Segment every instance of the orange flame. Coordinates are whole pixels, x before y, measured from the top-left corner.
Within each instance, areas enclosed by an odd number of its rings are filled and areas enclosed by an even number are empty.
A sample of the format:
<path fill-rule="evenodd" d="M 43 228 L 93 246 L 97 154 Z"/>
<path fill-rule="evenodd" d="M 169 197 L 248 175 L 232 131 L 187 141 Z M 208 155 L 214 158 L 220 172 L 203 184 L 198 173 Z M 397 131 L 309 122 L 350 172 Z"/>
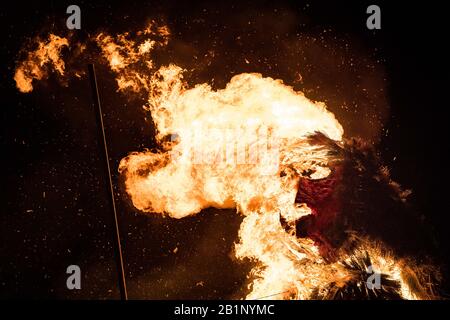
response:
<path fill-rule="evenodd" d="M 188 88 L 182 77 L 183 70 L 174 64 L 160 69 L 151 79 L 148 109 L 151 113 L 158 132 L 156 137 L 161 146 L 161 152 L 134 152 L 121 161 L 119 171 L 126 176 L 126 188 L 135 207 L 145 212 L 167 214 L 176 219 L 195 214 L 208 207 L 233 208 L 245 216 L 239 231 L 239 240 L 235 248 L 236 258 L 251 258 L 256 264 L 251 273 L 250 292 L 246 299 L 267 297 L 271 299 L 309 299 L 315 289 L 350 278 L 351 274 L 338 263 L 325 263 L 311 239 L 300 239 L 284 230 L 279 222 L 280 214 L 290 223 L 311 212 L 307 205 L 298 205 L 294 203 L 299 174 L 305 170 L 313 170 L 312 178 L 322 178 L 329 175 L 327 151 L 309 144 L 306 138 L 309 134 L 319 131 L 340 142 L 343 135 L 343 128 L 325 105 L 308 99 L 302 94 L 285 85 L 282 81 L 246 73 L 234 76 L 224 89 L 214 91 L 207 83 Z M 369 252 L 376 272 L 385 272 L 401 284 L 401 292 L 404 298 L 416 298 L 403 278 L 401 264 L 366 241 L 362 241 L 359 250 Z"/>
<path fill-rule="evenodd" d="M 69 45 L 68 40 L 53 34 L 50 34 L 47 40 L 38 40 L 38 48 L 35 50 L 28 53 L 28 57 L 17 68 L 14 77 L 17 87 L 22 93 L 31 92 L 33 89 L 32 83 L 33 79 L 40 80 L 47 76 L 48 69 L 53 69 L 61 75 L 64 75 L 65 68 L 65 64 L 60 55 L 63 48 Z"/>

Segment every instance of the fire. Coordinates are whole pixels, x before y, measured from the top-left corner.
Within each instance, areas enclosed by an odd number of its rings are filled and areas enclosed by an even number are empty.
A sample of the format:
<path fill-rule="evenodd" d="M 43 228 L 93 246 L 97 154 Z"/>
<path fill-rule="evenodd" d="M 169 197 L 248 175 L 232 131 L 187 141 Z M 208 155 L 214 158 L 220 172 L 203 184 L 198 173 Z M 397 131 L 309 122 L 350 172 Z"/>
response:
<path fill-rule="evenodd" d="M 33 89 L 32 83 L 33 79 L 40 80 L 46 77 L 49 70 L 54 69 L 59 75 L 64 75 L 65 68 L 65 64 L 60 55 L 63 48 L 69 45 L 68 40 L 53 34 L 50 34 L 47 40 L 39 40 L 37 49 L 28 53 L 28 57 L 17 68 L 14 77 L 17 87 L 22 93 L 31 92 Z"/>
<path fill-rule="evenodd" d="M 299 143 L 296 150 L 290 150 L 285 147 L 294 140 L 300 142 L 310 133 L 319 130 L 336 139 L 340 139 L 344 131 L 333 115 L 321 104 L 312 102 L 303 95 L 292 90 L 281 82 L 255 74 L 243 74 L 233 77 L 225 89 L 214 91 L 205 83 L 188 90 L 182 79 L 181 69 L 173 65 L 159 70 L 153 80 L 148 106 L 158 131 L 157 138 L 165 150 L 159 153 L 144 152 L 132 154 L 121 162 L 119 170 L 127 175 L 126 186 L 135 206 L 143 211 L 165 213 L 177 218 L 197 213 L 202 209 L 212 206 L 220 208 L 236 207 L 245 215 L 262 210 L 270 211 L 277 210 L 288 213 L 297 210 L 293 205 L 295 194 L 294 181 L 284 181 L 280 176 L 280 169 L 270 167 L 278 165 L 279 157 L 291 157 L 282 166 L 299 165 L 316 159 L 320 155 L 310 151 L 302 152 L 302 145 L 306 150 L 308 145 Z M 163 142 L 168 135 L 177 136 L 170 144 Z M 140 175 L 144 171 L 149 174 Z"/>
<path fill-rule="evenodd" d="M 102 57 L 116 77 L 118 88 L 122 91 L 146 93 L 148 97 L 145 109 L 150 112 L 157 131 L 158 151 L 133 152 L 120 161 L 119 171 L 125 178 L 126 189 L 135 207 L 145 213 L 167 215 L 179 219 L 196 214 L 208 207 L 233 208 L 244 217 L 234 250 L 237 258 L 253 260 L 255 265 L 249 276 L 249 292 L 246 299 L 311 299 L 319 287 L 326 291 L 327 285 L 344 283 L 354 275 L 340 262 L 331 263 L 324 260 L 312 239 L 299 238 L 292 232 L 287 232 L 280 223 L 280 216 L 291 225 L 301 217 L 312 214 L 307 204 L 295 204 L 300 176 L 307 171 L 311 179 L 326 178 L 330 173 L 330 166 L 334 161 L 327 149 L 310 143 L 309 135 L 320 132 L 339 144 L 343 143 L 344 129 L 324 103 L 311 101 L 302 93 L 278 80 L 255 73 L 244 73 L 234 76 L 224 88 L 215 90 L 207 83 L 190 86 L 183 78 L 184 69 L 172 64 L 156 68 L 152 57 L 153 49 L 167 45 L 170 32 L 168 28 L 152 22 L 142 31 L 114 36 L 103 33 L 96 34 L 91 40 L 100 47 Z M 20 91 L 29 92 L 33 89 L 32 79 L 44 79 L 49 65 L 60 75 L 64 75 L 65 65 L 60 56 L 62 48 L 69 45 L 67 39 L 50 34 L 49 40 L 41 42 L 37 50 L 30 52 L 26 60 L 18 64 L 14 78 Z M 402 298 L 414 299 L 427 297 L 412 290 L 411 273 L 404 263 L 367 239 L 361 239 L 353 255 L 369 253 L 375 272 L 386 273 L 400 284 Z"/>
<path fill-rule="evenodd" d="M 295 204 L 299 176 L 305 171 L 311 171 L 310 177 L 314 179 L 325 178 L 330 172 L 328 166 L 333 160 L 325 148 L 315 146 L 309 143 L 308 136 L 316 132 L 321 132 L 338 143 L 342 142 L 344 131 L 339 122 L 323 103 L 310 101 L 302 92 L 296 92 L 280 80 L 264 77 L 260 74 L 244 73 L 233 77 L 224 89 L 213 90 L 207 83 L 198 84 L 191 88 L 183 79 L 184 70 L 174 64 L 162 67 L 149 78 L 149 93 L 148 104 L 144 107 L 151 113 L 157 132 L 156 138 L 161 150 L 157 151 L 133 152 L 121 161 L 118 171 L 125 176 L 126 189 L 135 207 L 144 212 L 166 214 L 173 218 L 181 218 L 199 213 L 203 209 L 210 207 L 221 208 L 234 208 L 245 217 L 239 229 L 239 239 L 235 247 L 235 256 L 240 259 L 249 258 L 256 264 L 249 277 L 251 281 L 246 299 L 257 299 L 267 297 L 271 299 L 310 299 L 317 288 L 322 288 L 332 283 L 344 282 L 354 275 L 338 262 L 332 263 L 325 262 L 312 240 L 298 238 L 292 233 L 287 233 L 280 224 L 280 216 L 291 223 L 301 217 L 311 213 L 308 206 Z M 401 295 L 407 299 L 425 298 L 426 294 L 414 295 L 406 282 L 402 264 L 366 239 L 362 239 L 356 251 L 369 253 L 372 260 L 374 271 L 387 274 L 401 285 Z"/>
<path fill-rule="evenodd" d="M 284 230 L 280 223 L 280 215 L 288 221 L 294 221 L 302 216 L 310 214 L 310 209 L 305 205 L 298 205 L 294 203 L 298 178 L 303 170 L 313 170 L 312 178 L 324 178 L 330 173 L 327 167 L 330 160 L 326 150 L 310 145 L 307 138 L 309 134 L 319 131 L 339 142 L 343 136 L 343 128 L 324 104 L 312 101 L 279 80 L 264 77 L 259 74 L 241 74 L 233 77 L 224 89 L 214 90 L 207 84 L 199 84 L 190 89 L 183 80 L 181 68 L 173 65 L 161 69 L 153 76 L 148 106 L 158 131 L 157 139 L 161 147 L 160 152 L 134 152 L 121 161 L 119 171 L 126 176 L 126 187 L 135 207 L 144 212 L 166 214 L 174 218 L 181 218 L 195 214 L 208 207 L 225 208 L 234 208 L 245 217 L 239 229 L 239 240 L 235 248 L 236 258 L 251 258 L 256 264 L 251 273 L 250 291 L 246 299 L 257 299 L 267 297 L 271 299 L 309 299 L 315 289 L 350 278 L 352 274 L 338 263 L 328 263 L 323 260 L 311 239 L 300 239 Z M 404 281 L 400 265 L 392 258 L 378 250 L 368 241 L 363 241 L 359 251 L 370 252 L 376 272 L 385 272 L 401 283 L 403 298 L 414 298 Z"/>
<path fill-rule="evenodd" d="M 208 84 L 201 84 L 189 89 L 182 79 L 182 70 L 174 65 L 160 69 L 154 78 L 148 106 L 158 131 L 157 138 L 163 150 L 157 153 L 147 152 L 133 153 L 121 161 L 119 171 L 126 176 L 126 187 L 135 207 L 146 212 L 167 214 L 175 218 L 182 218 L 199 212 L 207 207 L 226 208 L 235 208 L 245 217 L 239 232 L 240 241 L 236 246 L 236 257 L 241 258 L 251 258 L 259 263 L 252 272 L 257 277 L 253 284 L 253 289 L 247 298 L 256 298 L 283 292 L 280 297 L 286 297 L 285 291 L 298 298 L 307 298 L 316 283 L 329 273 L 323 271 L 325 265 L 314 266 L 321 259 L 311 240 L 302 242 L 284 231 L 279 222 L 279 214 L 293 220 L 309 213 L 308 208 L 295 206 L 294 202 L 298 180 L 295 170 L 312 168 L 322 175 L 327 163 L 326 155 L 308 144 L 306 136 L 319 130 L 338 141 L 342 139 L 343 129 L 332 113 L 326 110 L 325 105 L 313 102 L 280 81 L 254 74 L 243 74 L 233 77 L 224 89 L 214 91 Z M 177 136 L 176 140 L 166 144 L 164 140 L 168 135 Z M 291 173 L 280 178 L 280 171 L 289 169 Z M 271 162 L 264 161 L 267 155 L 272 156 Z M 201 153 L 203 157 L 199 160 L 194 153 Z"/>

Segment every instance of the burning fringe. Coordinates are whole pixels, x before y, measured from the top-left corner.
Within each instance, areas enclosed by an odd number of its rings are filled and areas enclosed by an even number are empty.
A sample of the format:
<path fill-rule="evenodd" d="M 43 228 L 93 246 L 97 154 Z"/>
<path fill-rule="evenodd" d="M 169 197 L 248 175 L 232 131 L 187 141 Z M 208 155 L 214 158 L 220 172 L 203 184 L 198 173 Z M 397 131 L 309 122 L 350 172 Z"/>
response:
<path fill-rule="evenodd" d="M 343 140 L 343 127 L 323 103 L 312 101 L 279 80 L 264 77 L 260 74 L 246 73 L 234 76 L 223 90 L 214 90 L 206 83 L 190 88 L 183 80 L 183 69 L 173 64 L 156 68 L 151 57 L 154 48 L 167 46 L 170 30 L 153 22 L 142 31 L 111 36 L 105 33 L 99 33 L 88 41 L 97 45 L 103 60 L 116 77 L 118 90 L 147 95 L 147 104 L 144 108 L 151 113 L 157 132 L 156 139 L 161 150 L 131 153 L 120 162 L 119 171 L 125 178 L 126 189 L 135 207 L 144 212 L 180 218 L 195 214 L 208 207 L 234 208 L 245 217 L 239 231 L 239 241 L 235 247 L 236 258 L 254 260 L 255 266 L 248 277 L 250 281 L 248 299 L 437 299 L 433 285 L 439 280 L 439 273 L 428 265 L 418 267 L 413 259 L 402 259 L 395 257 L 386 245 L 352 234 L 340 248 L 334 261 L 324 258 L 311 238 L 298 238 L 295 233 L 295 222 L 312 213 L 306 204 L 295 203 L 299 178 L 324 179 L 330 174 L 332 165 L 352 159 L 356 172 L 366 171 L 365 165 L 375 155 L 359 140 Z M 250 147 L 262 142 L 253 140 L 254 132 L 267 125 L 270 133 L 279 136 L 279 168 L 268 174 L 258 165 L 218 163 L 193 163 L 189 157 L 175 159 L 174 155 L 185 155 L 191 146 L 214 152 L 216 147 L 225 141 L 208 134 L 191 135 L 198 128 L 216 128 L 219 124 L 223 130 L 234 129 L 233 142 L 245 141 Z M 34 80 L 44 80 L 52 72 L 64 78 L 67 73 L 62 51 L 71 48 L 69 39 L 50 34 L 48 39 L 38 39 L 37 44 L 17 66 L 14 78 L 20 92 L 32 92 Z M 405 202 L 409 192 L 390 179 L 388 170 L 384 167 L 372 166 L 369 171 L 376 168 L 373 178 L 381 184 L 387 185 L 399 201 Z M 82 45 L 71 52 L 82 52 L 86 46 Z M 375 279 L 375 285 L 368 285 L 368 279 Z M 166 141 L 168 137 L 176 137 L 173 141 Z"/>

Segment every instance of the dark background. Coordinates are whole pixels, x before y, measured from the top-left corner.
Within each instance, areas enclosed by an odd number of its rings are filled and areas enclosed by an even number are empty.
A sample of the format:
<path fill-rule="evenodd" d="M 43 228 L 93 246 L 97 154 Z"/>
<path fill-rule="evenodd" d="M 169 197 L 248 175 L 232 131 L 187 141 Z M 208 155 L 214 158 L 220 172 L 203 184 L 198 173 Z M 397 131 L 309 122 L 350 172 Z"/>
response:
<path fill-rule="evenodd" d="M 243 72 L 258 72 L 281 80 L 315 100 L 325 101 L 343 125 L 347 136 L 359 136 L 376 144 L 394 179 L 414 191 L 411 200 L 421 216 L 423 227 L 430 235 L 430 254 L 443 271 L 442 294 L 448 294 L 447 259 L 449 254 L 448 165 L 448 50 L 446 44 L 448 36 L 443 7 L 438 1 L 413 5 L 409 2 L 328 1 L 234 2 L 126 1 L 114 4 L 110 1 L 39 1 L 32 4 L 16 1 L 1 4 L 1 135 L 3 171 L 0 214 L 0 298 L 119 298 L 113 245 L 113 225 L 106 185 L 88 79 L 76 80 L 61 85 L 54 77 L 36 84 L 31 94 L 18 93 L 13 80 L 15 62 L 20 56 L 20 50 L 33 36 L 50 32 L 65 35 L 66 6 L 78 3 L 82 12 L 82 31 L 76 31 L 81 39 L 102 29 L 114 33 L 140 29 L 150 18 L 160 19 L 172 29 L 172 38 L 166 51 L 157 54 L 156 61 L 161 64 L 173 62 L 193 71 L 186 77 L 190 84 L 209 82 L 216 88 L 222 88 L 233 75 Z M 222 211 L 209 209 L 193 217 L 177 220 L 144 215 L 134 210 L 123 191 L 123 185 L 116 169 L 120 160 L 130 152 L 154 146 L 152 127 L 141 107 L 140 97 L 129 98 L 117 93 L 113 76 L 99 61 L 94 61 L 98 66 L 98 76 L 116 190 L 129 296 L 133 298 L 163 299 L 234 298 L 245 296 L 246 275 L 251 264 L 233 260 L 232 250 L 241 218 L 231 210 Z M 82 272 L 82 291 L 66 290 L 66 267 L 71 264 L 80 265 Z M 378 3 L 382 12 L 382 29 L 373 31 L 366 29 L 366 7 Z M 423 240 L 405 239 L 406 244 Z"/>

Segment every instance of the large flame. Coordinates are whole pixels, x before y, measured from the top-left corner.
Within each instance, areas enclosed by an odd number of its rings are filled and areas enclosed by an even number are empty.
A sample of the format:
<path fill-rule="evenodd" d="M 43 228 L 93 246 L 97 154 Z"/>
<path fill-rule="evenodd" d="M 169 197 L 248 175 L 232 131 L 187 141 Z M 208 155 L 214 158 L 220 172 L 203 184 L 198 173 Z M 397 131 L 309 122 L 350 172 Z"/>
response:
<path fill-rule="evenodd" d="M 237 207 L 244 215 L 261 210 L 290 212 L 294 209 L 295 188 L 291 182 L 280 178 L 279 161 L 286 158 L 282 166 L 300 165 L 315 160 L 326 163 L 326 159 L 308 149 L 306 142 L 302 144 L 307 134 L 319 130 L 338 140 L 342 137 L 343 130 L 333 115 L 322 104 L 310 102 L 303 94 L 295 92 L 281 82 L 255 74 L 242 74 L 232 78 L 225 89 L 214 91 L 206 83 L 187 90 L 181 78 L 181 69 L 173 65 L 159 70 L 154 80 L 148 107 L 158 131 L 157 139 L 166 149 L 160 153 L 145 152 L 132 154 L 121 162 L 120 170 L 127 175 L 126 185 L 135 206 L 143 211 L 165 213 L 173 217 L 179 218 L 196 213 L 205 208 L 212 206 L 220 208 Z M 169 145 L 163 141 L 168 134 L 173 138 Z M 286 147 L 294 142 L 301 142 L 292 150 Z"/>
<path fill-rule="evenodd" d="M 307 205 L 298 205 L 294 203 L 300 174 L 305 170 L 311 170 L 313 178 L 323 178 L 329 174 L 327 152 L 320 148 L 309 144 L 307 136 L 318 130 L 338 142 L 342 139 L 343 129 L 333 114 L 327 110 L 324 104 L 312 101 L 279 80 L 263 77 L 259 74 L 241 74 L 233 77 L 224 89 L 214 90 L 207 84 L 200 84 L 189 89 L 182 78 L 182 70 L 176 66 L 163 67 L 153 76 L 148 106 L 158 131 L 157 138 L 161 148 L 160 152 L 145 151 L 132 153 L 121 161 L 119 171 L 126 176 L 126 187 L 135 207 L 145 212 L 167 214 L 174 218 L 181 218 L 195 214 L 208 207 L 225 208 L 236 208 L 238 212 L 245 216 L 239 231 L 239 240 L 235 248 L 237 258 L 249 258 L 257 263 L 251 272 L 248 299 L 281 298 L 309 299 L 316 288 L 324 287 L 328 284 L 345 280 L 352 276 L 338 263 L 326 263 L 319 254 L 317 248 L 311 239 L 299 239 L 293 234 L 287 233 L 280 223 L 280 215 L 290 223 L 311 212 Z M 370 253 L 377 272 L 386 272 L 402 285 L 402 293 L 405 298 L 414 298 L 404 281 L 399 264 L 366 241 L 360 249 Z"/>
<path fill-rule="evenodd" d="M 108 62 L 110 68 L 117 75 L 116 79 L 119 90 L 124 90 L 129 89 L 135 92 L 143 90 L 149 90 L 149 85 L 151 72 L 142 73 L 142 68 L 149 71 L 153 69 L 154 65 L 151 55 L 155 48 L 167 45 L 170 32 L 166 26 L 158 26 L 157 22 L 151 21 L 144 30 L 131 34 L 128 32 L 117 35 L 114 37 L 105 33 L 100 33 L 95 37 L 95 41 L 101 49 L 103 56 Z"/>

